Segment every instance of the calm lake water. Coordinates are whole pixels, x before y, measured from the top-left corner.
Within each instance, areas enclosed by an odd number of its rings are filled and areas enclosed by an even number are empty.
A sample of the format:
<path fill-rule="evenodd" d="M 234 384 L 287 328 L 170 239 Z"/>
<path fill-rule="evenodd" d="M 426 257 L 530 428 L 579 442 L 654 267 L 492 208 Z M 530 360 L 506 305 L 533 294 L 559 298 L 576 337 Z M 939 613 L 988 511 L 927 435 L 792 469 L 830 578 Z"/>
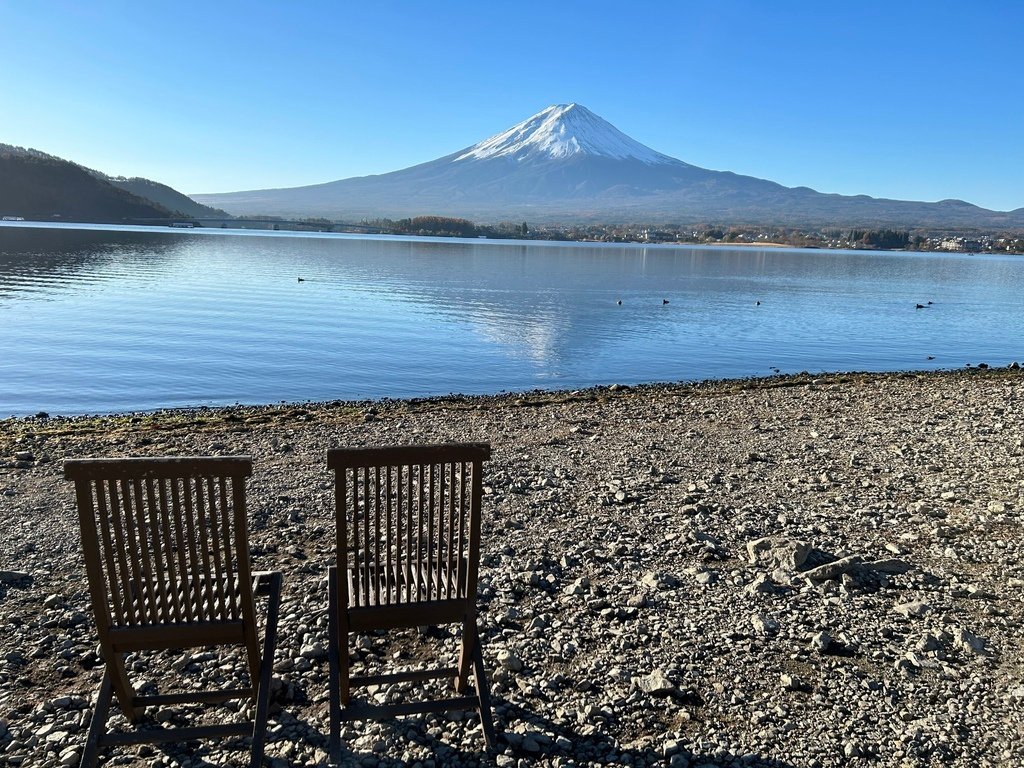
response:
<path fill-rule="evenodd" d="M 185 406 L 481 393 L 622 383 L 757 376 L 804 371 L 937 369 L 1024 360 L 1024 257 L 477 241 L 273 233 L 244 233 L 0 225 L 0 416 L 113 412 Z"/>

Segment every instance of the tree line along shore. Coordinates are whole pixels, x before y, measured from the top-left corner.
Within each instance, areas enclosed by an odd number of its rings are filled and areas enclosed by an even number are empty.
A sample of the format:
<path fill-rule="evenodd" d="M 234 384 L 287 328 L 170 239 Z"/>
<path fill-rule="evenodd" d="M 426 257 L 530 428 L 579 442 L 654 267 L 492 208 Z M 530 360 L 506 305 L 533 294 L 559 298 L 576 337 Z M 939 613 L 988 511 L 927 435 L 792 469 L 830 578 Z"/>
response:
<path fill-rule="evenodd" d="M 531 240 L 561 242 L 615 242 L 620 243 L 786 247 L 865 250 L 891 250 L 1015 254 L 1024 253 L 1024 232 L 1016 229 L 1001 231 L 919 228 L 882 228 L 871 225 L 811 227 L 751 225 L 716 223 L 656 224 L 650 223 L 558 224 L 511 221 L 483 224 L 466 219 L 432 215 L 398 219 L 382 218 L 364 219 L 356 223 L 317 218 L 290 220 L 274 216 L 238 217 L 211 222 L 217 226 L 285 230 L 364 233 L 444 237 Z"/>

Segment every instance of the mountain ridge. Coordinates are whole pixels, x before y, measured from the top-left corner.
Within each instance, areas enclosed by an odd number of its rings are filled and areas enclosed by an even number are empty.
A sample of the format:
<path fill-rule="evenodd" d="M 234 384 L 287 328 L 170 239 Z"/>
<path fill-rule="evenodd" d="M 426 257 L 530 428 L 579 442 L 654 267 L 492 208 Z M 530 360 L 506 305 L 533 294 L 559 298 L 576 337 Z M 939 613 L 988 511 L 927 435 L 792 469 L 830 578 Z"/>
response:
<path fill-rule="evenodd" d="M 398 217 L 432 214 L 495 221 L 525 218 L 548 223 L 629 221 L 820 226 L 1024 227 L 1024 209 L 1007 212 L 991 211 L 964 201 L 921 202 L 819 192 L 805 186 L 788 188 L 776 182 L 732 172 L 706 169 L 663 154 L 633 139 L 579 103 L 554 105 L 480 142 L 431 161 L 395 171 L 298 187 L 190 195 L 198 202 L 223 208 L 234 215 L 321 216 L 334 219 Z"/>

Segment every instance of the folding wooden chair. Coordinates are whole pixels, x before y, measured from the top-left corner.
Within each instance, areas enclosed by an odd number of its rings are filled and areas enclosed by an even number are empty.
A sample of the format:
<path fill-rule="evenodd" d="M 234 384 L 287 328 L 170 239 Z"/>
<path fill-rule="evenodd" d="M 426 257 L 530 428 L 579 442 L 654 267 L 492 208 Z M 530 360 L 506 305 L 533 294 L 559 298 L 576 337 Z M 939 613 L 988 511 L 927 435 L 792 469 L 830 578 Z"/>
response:
<path fill-rule="evenodd" d="M 73 459 L 64 463 L 65 477 L 74 481 L 89 588 L 106 669 L 80 765 L 94 766 L 100 747 L 251 735 L 251 767 L 262 763 L 281 584 L 281 573 L 250 573 L 244 484 L 252 469 L 250 457 Z M 236 644 L 245 648 L 250 683 L 247 687 L 138 696 L 129 679 L 124 661 L 126 653 Z M 256 703 L 253 721 L 171 728 L 144 727 L 127 732 L 108 732 L 107 719 L 113 694 L 130 723 L 138 723 L 147 707 L 195 703 L 212 704 L 249 697 Z M 261 655 L 253 597 L 254 591 L 269 596 L 263 646 Z"/>
<path fill-rule="evenodd" d="M 449 444 L 371 448 L 334 449 L 327 451 L 327 466 L 335 472 L 336 525 L 336 563 L 329 574 L 330 759 L 336 766 L 341 760 L 340 722 L 458 709 L 474 709 L 479 713 L 486 745 L 490 749 L 495 741 L 490 702 L 476 622 L 476 599 L 481 530 L 482 463 L 490 457 L 489 444 Z M 348 637 L 353 633 L 449 623 L 462 624 L 461 649 L 457 666 L 375 675 L 351 676 Z M 459 697 L 380 704 L 352 701 L 352 688 L 436 679 L 451 678 Z M 471 666 L 475 693 L 466 696 Z"/>

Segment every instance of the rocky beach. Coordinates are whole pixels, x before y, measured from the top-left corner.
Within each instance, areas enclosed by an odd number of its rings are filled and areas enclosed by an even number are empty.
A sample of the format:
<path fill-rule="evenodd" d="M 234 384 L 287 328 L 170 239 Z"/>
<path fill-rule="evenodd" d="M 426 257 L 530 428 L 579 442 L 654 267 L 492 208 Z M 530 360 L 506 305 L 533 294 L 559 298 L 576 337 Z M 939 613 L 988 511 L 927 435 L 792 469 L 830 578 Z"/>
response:
<path fill-rule="evenodd" d="M 101 417 L 0 420 L 0 766 L 76 766 L 101 673 L 80 550 L 72 487 L 62 477 L 62 460 L 87 456 L 251 454 L 255 465 L 248 492 L 253 567 L 285 572 L 267 759 L 275 766 L 325 765 L 327 740 L 326 573 L 334 553 L 333 487 L 323 454 L 331 446 L 488 440 L 494 455 L 485 468 L 484 547 L 478 605 L 501 746 L 488 755 L 476 719 L 460 711 L 345 727 L 348 765 L 649 766 L 1017 766 L 1024 760 L 1024 375 L 1017 368 L 940 373 L 848 374 L 427 400 L 236 407 Z M 129 663 L 142 686 L 240 675 L 239 660 L 198 649 L 176 654 L 140 655 Z M 115 750 L 106 765 L 219 766 L 246 764 L 245 743 L 205 742 Z M 411 665 L 435 643 L 454 656 L 455 634 L 415 632 L 358 637 L 352 656 L 359 666 Z M 176 724 L 185 713 L 166 706 L 155 719 Z M 383 701 L 402 691 L 372 690 Z"/>

